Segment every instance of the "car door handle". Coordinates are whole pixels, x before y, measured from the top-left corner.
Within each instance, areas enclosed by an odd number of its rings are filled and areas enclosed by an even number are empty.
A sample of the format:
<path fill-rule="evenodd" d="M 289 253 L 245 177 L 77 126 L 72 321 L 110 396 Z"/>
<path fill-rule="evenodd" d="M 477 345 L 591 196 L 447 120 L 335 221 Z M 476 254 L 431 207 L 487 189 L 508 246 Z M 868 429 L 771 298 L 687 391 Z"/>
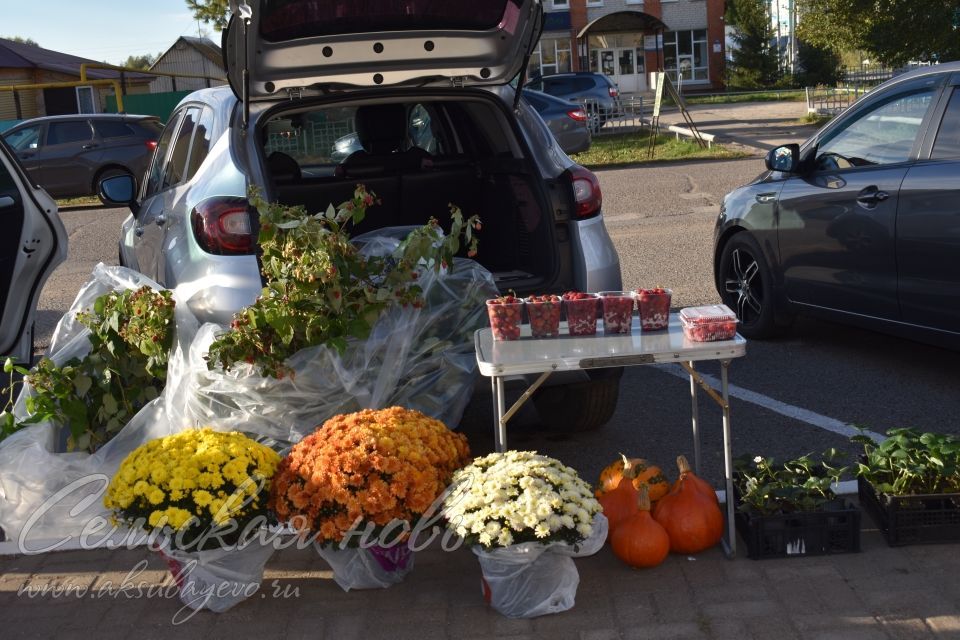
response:
<path fill-rule="evenodd" d="M 91 149 L 96 148 L 100 145 L 92 143 L 91 143 L 90 144 L 86 144 L 82 146 L 82 149 L 87 150 Z"/>
<path fill-rule="evenodd" d="M 887 192 L 879 190 L 875 187 L 868 187 L 859 193 L 856 199 L 858 203 L 865 205 L 875 205 L 888 199 L 889 195 Z"/>
<path fill-rule="evenodd" d="M 12 206 L 15 204 L 15 200 L 9 196 L 0 196 L 0 209 L 4 209 Z"/>
<path fill-rule="evenodd" d="M 764 193 L 756 195 L 756 201 L 763 204 L 770 203 L 776 200 L 776 193 Z"/>
<path fill-rule="evenodd" d="M 159 215 L 155 218 L 155 222 L 157 226 L 162 226 L 166 223 L 167 219 L 166 219 L 165 215 Z"/>

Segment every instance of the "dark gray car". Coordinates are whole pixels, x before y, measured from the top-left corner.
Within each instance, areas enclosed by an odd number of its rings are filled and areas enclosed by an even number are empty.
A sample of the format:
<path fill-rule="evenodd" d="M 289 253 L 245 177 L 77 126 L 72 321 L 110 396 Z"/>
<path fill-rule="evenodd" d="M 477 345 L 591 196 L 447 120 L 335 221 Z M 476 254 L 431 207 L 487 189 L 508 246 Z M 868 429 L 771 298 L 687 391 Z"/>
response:
<path fill-rule="evenodd" d="M 767 337 L 799 311 L 950 346 L 960 346 L 960 61 L 919 69 L 890 80 L 865 96 L 802 145 L 786 145 L 772 150 L 766 160 L 768 170 L 751 183 L 726 195 L 715 230 L 715 282 L 723 301 L 738 312 L 741 333 L 748 337 Z"/>
<path fill-rule="evenodd" d="M 159 117 L 119 114 L 79 114 L 75 115 L 49 116 L 27 120 L 4 132 L 3 137 L 12 148 L 32 179 L 55 198 L 69 198 L 96 195 L 98 181 L 107 177 L 126 174 L 134 177 L 138 182 L 142 179 L 163 127 Z"/>
<path fill-rule="evenodd" d="M 535 79 L 526 84 L 525 88 L 535 90 L 578 103 L 584 107 L 593 121 L 595 127 L 600 127 L 609 119 L 621 116 L 623 111 L 618 87 L 604 74 L 592 72 L 570 72 L 550 75 Z"/>
<path fill-rule="evenodd" d="M 540 92 L 528 89 L 523 89 L 523 97 L 539 114 L 551 131 L 565 153 L 574 154 L 588 150 L 591 144 L 591 133 L 587 126 L 587 114 L 579 104 Z"/>

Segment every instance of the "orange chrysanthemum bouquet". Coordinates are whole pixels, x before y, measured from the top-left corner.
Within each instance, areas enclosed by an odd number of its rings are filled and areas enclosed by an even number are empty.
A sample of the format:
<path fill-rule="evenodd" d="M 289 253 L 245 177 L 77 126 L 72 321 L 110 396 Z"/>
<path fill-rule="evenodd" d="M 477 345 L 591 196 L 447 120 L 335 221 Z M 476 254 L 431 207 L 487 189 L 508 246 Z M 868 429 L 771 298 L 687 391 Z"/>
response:
<path fill-rule="evenodd" d="M 344 589 L 382 587 L 400 581 L 412 567 L 413 558 L 405 537 L 448 487 L 454 472 L 471 459 L 466 437 L 451 431 L 441 422 L 416 411 L 393 407 L 335 416 L 294 446 L 280 465 L 272 481 L 270 506 L 281 522 L 286 522 L 303 535 L 312 537 L 318 552 L 333 566 L 335 579 Z"/>

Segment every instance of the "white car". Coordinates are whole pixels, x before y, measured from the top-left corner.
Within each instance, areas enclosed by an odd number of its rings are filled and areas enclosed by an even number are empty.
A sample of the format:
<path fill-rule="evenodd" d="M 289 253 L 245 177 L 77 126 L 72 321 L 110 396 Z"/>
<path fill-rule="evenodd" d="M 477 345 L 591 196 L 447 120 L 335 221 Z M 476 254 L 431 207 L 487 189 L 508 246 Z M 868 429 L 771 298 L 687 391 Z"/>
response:
<path fill-rule="evenodd" d="M 56 203 L 46 191 L 32 183 L 7 144 L 0 140 L 0 217 L 4 230 L 0 238 L 0 353 L 4 358 L 8 356 L 25 365 L 30 363 L 33 353 L 33 323 L 35 310 L 42 287 L 54 269 L 67 258 L 67 235 L 59 216 Z"/>
<path fill-rule="evenodd" d="M 177 287 L 198 319 L 224 323 L 255 299 L 262 288 L 256 257 L 257 215 L 247 204 L 248 187 L 255 187 L 269 200 L 317 212 L 350 199 L 357 183 L 364 183 L 381 201 L 352 233 L 423 224 L 431 217 L 449 221 L 449 202 L 482 219 L 478 262 L 492 273 L 499 289 L 521 295 L 621 289 L 619 258 L 604 223 L 598 176 L 568 158 L 535 110 L 519 98 L 511 83 L 522 80 L 544 20 L 541 0 L 504 0 L 415 3 L 336 1 L 337 8 L 308 0 L 231 2 L 233 14 L 224 36 L 226 66 L 230 85 L 197 91 L 185 97 L 169 120 L 138 196 L 130 179 L 113 178 L 101 184 L 101 196 L 133 210 L 121 229 L 120 261 L 169 288 Z M 616 405 L 621 369 L 607 369 L 555 377 L 561 385 L 539 390 L 536 405 L 570 428 L 592 428 L 607 422 Z"/>

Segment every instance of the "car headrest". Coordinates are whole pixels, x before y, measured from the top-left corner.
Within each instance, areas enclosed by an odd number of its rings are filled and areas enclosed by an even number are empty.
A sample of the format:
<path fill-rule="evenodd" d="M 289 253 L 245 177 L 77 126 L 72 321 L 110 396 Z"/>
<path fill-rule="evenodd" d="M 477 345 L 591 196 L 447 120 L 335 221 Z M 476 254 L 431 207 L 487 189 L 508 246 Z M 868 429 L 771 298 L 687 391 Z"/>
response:
<path fill-rule="evenodd" d="M 271 175 L 274 180 L 285 181 L 295 181 L 301 179 L 301 170 L 299 165 L 294 158 L 282 152 L 274 151 L 267 158 L 266 163 Z"/>
<path fill-rule="evenodd" d="M 406 138 L 407 118 L 405 105 L 401 104 L 385 104 L 381 105 L 367 105 L 358 107 L 355 116 L 355 128 L 359 140 L 367 152 L 373 154 L 387 154 L 401 149 Z"/>

